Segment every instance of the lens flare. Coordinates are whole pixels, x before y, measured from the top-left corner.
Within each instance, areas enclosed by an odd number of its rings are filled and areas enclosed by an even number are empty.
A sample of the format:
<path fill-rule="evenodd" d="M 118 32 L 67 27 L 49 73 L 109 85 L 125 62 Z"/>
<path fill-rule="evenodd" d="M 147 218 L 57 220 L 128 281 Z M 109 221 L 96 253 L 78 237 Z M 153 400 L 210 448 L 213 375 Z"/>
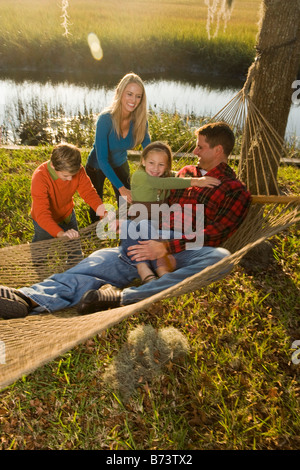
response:
<path fill-rule="evenodd" d="M 103 51 L 99 40 L 96 34 L 92 33 L 89 33 L 88 36 L 88 44 L 92 55 L 95 60 L 101 60 L 103 57 Z"/>

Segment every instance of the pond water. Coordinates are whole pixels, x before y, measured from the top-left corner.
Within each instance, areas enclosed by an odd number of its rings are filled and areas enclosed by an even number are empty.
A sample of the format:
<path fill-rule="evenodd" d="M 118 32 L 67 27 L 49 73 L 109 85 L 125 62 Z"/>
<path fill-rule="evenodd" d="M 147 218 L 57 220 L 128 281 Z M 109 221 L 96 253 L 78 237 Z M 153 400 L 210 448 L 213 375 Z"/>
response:
<path fill-rule="evenodd" d="M 27 78 L 15 80 L 11 78 L 0 78 L 0 126 L 16 119 L 18 100 L 25 107 L 35 100 L 39 103 L 47 104 L 49 110 L 63 108 L 67 116 L 74 116 L 79 112 L 84 113 L 85 109 L 93 113 L 98 113 L 111 102 L 116 81 L 110 80 L 104 80 L 98 84 L 73 83 L 69 81 L 60 80 L 39 80 Z M 148 105 L 154 110 L 177 111 L 183 114 L 189 114 L 193 113 L 197 116 L 212 116 L 226 105 L 243 86 L 243 81 L 228 82 L 206 78 L 198 81 L 194 76 L 189 79 L 169 79 L 165 78 L 155 79 L 144 79 L 146 88 Z M 292 104 L 288 121 L 286 137 L 300 137 L 300 106 Z"/>

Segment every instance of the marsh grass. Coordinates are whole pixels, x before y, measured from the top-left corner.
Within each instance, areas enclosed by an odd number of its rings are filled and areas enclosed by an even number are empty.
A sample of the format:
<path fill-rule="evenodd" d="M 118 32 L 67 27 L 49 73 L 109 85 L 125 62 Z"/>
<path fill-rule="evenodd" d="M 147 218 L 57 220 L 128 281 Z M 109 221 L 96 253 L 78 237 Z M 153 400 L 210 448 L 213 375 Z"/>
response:
<path fill-rule="evenodd" d="M 300 338 L 299 284 L 300 280 L 299 263 L 300 238 L 298 224 L 271 239 L 275 259 L 270 267 L 261 272 L 247 270 L 240 265 L 225 279 L 195 292 L 176 298 L 159 302 L 92 338 L 8 387 L 0 393 L 0 449 L 136 450 L 145 449 L 178 450 L 182 449 L 295 450 L 299 448 L 300 422 L 299 390 L 300 366 L 292 362 L 292 343 Z M 105 379 L 105 374 L 117 359 L 122 348 L 126 348 L 131 333 L 140 326 L 151 326 L 157 333 L 168 327 L 175 328 L 188 341 L 189 353 L 182 361 L 169 360 L 146 380 L 141 376 L 135 389 L 125 401 L 118 389 L 109 385 Z M 32 230 L 29 216 L 30 204 L 30 181 L 33 170 L 40 163 L 49 158 L 51 147 L 38 147 L 34 150 L 0 150 L 1 178 L 0 191 L 1 247 L 31 240 Z M 279 169 L 280 183 L 293 189 L 294 194 L 300 194 L 300 170 L 293 167 Z M 76 200 L 76 211 L 81 225 L 87 225 L 87 208 L 81 200 Z M 112 200 L 112 191 L 107 186 L 105 200 Z"/>
<path fill-rule="evenodd" d="M 54 145 L 62 141 L 70 142 L 80 147 L 91 148 L 94 142 L 95 136 L 95 130 L 98 114 L 84 106 L 84 112 L 79 111 L 71 116 L 67 116 L 64 110 L 61 106 L 57 107 L 50 107 L 46 104 L 41 102 L 36 98 L 25 104 L 20 98 L 15 104 L 6 108 L 5 124 L 1 127 L 2 134 L 0 143 L 5 144 L 13 144 L 29 146 L 43 145 L 47 144 Z M 197 116 L 193 113 L 185 116 L 176 112 L 171 113 L 163 110 L 158 111 L 150 108 L 148 114 L 149 130 L 153 140 L 172 140 L 173 144 L 173 151 L 178 151 L 193 135 L 194 129 L 198 127 L 205 118 Z"/>
<path fill-rule="evenodd" d="M 213 70 L 240 76 L 245 73 L 253 58 L 260 0 L 249 1 L 239 0 L 234 6 L 230 20 L 224 32 L 222 25 L 216 38 L 208 39 L 206 28 L 207 8 L 203 1 L 195 0 L 176 1 L 171 3 L 167 0 L 121 0 L 113 0 L 109 2 L 102 0 L 71 0 L 68 9 L 69 23 L 67 36 L 62 23 L 62 12 L 59 4 L 50 0 L 3 0 L 1 4 L 0 41 L 1 65 L 3 69 L 16 69 L 53 71 L 81 70 L 99 72 L 122 73 L 130 70 L 155 72 L 165 70 L 180 71 L 194 69 L 198 71 Z M 104 54 L 103 60 L 99 63 L 93 59 L 88 47 L 87 36 L 92 31 L 99 37 Z"/>

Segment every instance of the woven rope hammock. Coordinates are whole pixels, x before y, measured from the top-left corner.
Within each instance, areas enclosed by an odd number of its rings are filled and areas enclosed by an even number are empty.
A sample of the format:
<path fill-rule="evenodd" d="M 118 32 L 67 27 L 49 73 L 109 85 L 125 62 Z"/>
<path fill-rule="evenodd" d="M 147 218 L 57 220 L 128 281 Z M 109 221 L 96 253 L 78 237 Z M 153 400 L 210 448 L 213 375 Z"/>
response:
<path fill-rule="evenodd" d="M 5 364 L 0 364 L 0 388 L 6 387 L 21 377 L 53 359 L 80 343 L 162 299 L 177 296 L 197 290 L 220 278 L 220 273 L 237 264 L 248 251 L 263 241 L 288 228 L 293 224 L 300 221 L 300 198 L 289 194 L 283 194 L 277 183 L 274 170 L 278 165 L 282 155 L 282 141 L 250 100 L 244 88 L 210 121 L 223 120 L 230 124 L 238 137 L 237 140 L 241 147 L 237 161 L 231 160 L 230 164 L 238 165 L 238 176 L 245 175 L 243 180 L 251 190 L 253 197 L 252 204 L 246 218 L 238 230 L 224 245 L 232 253 L 229 257 L 170 288 L 144 300 L 134 304 L 84 316 L 78 316 L 75 309 L 67 309 L 63 311 L 29 316 L 23 319 L 4 320 L 0 319 L 0 351 L 5 358 Z M 0 284 L 15 287 L 29 286 L 46 278 L 54 273 L 62 272 L 70 267 L 69 252 L 75 253 L 78 246 L 78 240 L 64 241 L 60 239 L 15 246 L 0 249 Z M 104 242 L 99 240 L 96 235 L 95 224 L 80 230 L 80 244 L 85 256 L 102 247 Z M 188 155 L 194 143 L 194 138 L 185 145 L 185 151 Z M 269 191 L 270 184 L 274 185 L 277 194 L 270 196 Z M 81 259 L 73 254 L 72 263 L 76 264 Z M 181 168 L 186 158 L 185 154 L 179 158 Z M 183 149 L 178 152 L 182 155 Z"/>

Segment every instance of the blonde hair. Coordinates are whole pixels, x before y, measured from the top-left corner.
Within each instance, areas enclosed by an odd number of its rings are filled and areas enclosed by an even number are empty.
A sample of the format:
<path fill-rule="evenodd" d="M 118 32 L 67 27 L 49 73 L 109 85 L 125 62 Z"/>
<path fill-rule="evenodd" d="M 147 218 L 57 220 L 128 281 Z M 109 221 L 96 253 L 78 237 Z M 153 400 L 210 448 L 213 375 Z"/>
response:
<path fill-rule="evenodd" d="M 51 155 L 50 160 L 53 166 L 56 171 L 63 171 L 67 172 L 71 174 L 76 174 L 80 170 L 81 164 L 81 154 L 79 149 L 75 146 L 71 144 L 67 144 L 61 143 L 54 147 Z"/>
<path fill-rule="evenodd" d="M 164 176 L 166 177 L 171 176 L 172 165 L 173 161 L 172 152 L 170 146 L 166 143 L 160 141 L 156 141 L 147 145 L 143 150 L 141 154 L 140 165 L 141 168 L 143 168 L 143 160 L 147 160 L 146 159 L 151 152 L 158 152 L 165 153 L 167 156 L 167 169 L 165 172 Z"/>
<path fill-rule="evenodd" d="M 119 138 L 121 135 L 121 118 L 122 110 L 121 101 L 123 93 L 129 84 L 134 83 L 140 86 L 142 90 L 142 97 L 141 101 L 137 107 L 132 113 L 133 128 L 134 146 L 135 147 L 141 143 L 144 139 L 147 127 L 147 103 L 145 89 L 142 79 L 134 73 L 127 73 L 120 81 L 115 90 L 115 94 L 112 103 L 105 111 L 111 113 L 113 126 Z"/>

